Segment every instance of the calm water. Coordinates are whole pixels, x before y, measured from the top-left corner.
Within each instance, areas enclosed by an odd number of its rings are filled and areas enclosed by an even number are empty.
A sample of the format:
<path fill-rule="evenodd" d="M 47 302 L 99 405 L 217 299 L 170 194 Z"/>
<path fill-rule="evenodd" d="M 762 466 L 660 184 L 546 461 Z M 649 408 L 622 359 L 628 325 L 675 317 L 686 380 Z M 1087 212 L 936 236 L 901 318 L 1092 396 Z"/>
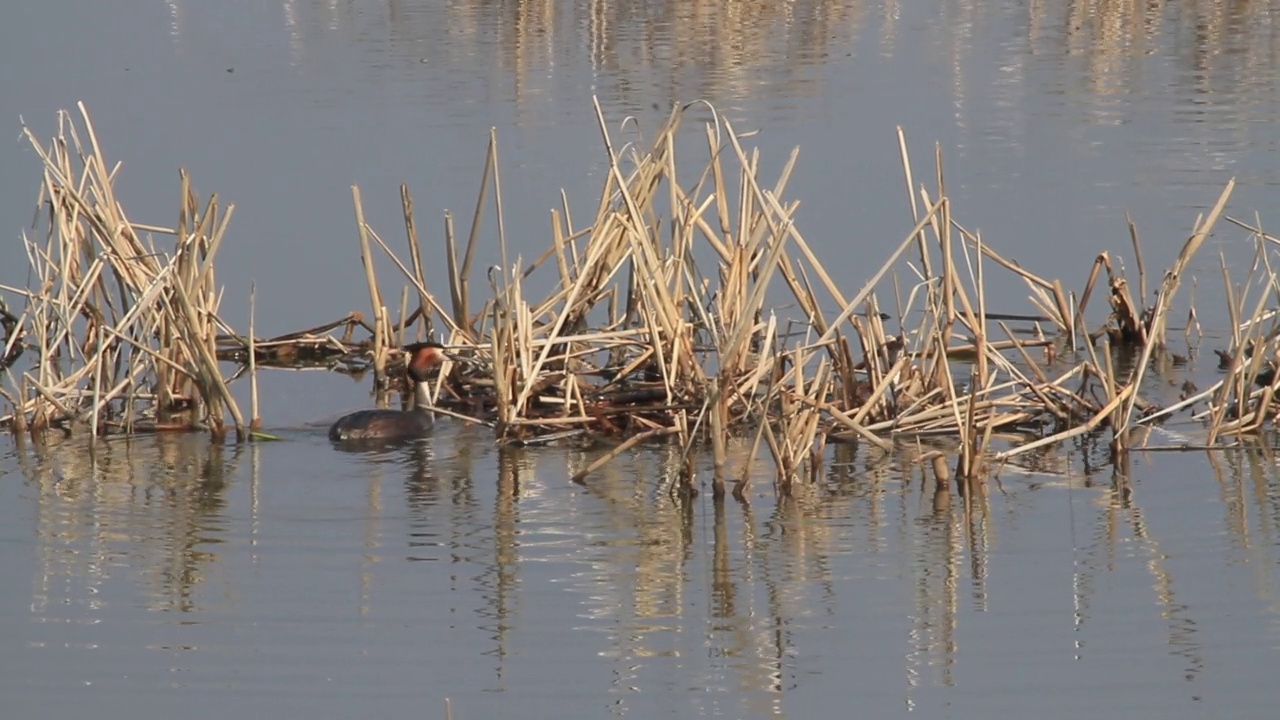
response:
<path fill-rule="evenodd" d="M 101 717 L 271 715 L 289 717 L 442 716 L 442 697 L 453 697 L 462 717 L 600 715 L 832 716 L 854 698 L 870 717 L 922 710 L 926 716 L 1268 717 L 1271 668 L 1280 644 L 1276 571 L 1280 492 L 1273 460 L 1236 454 L 1188 473 L 1185 457 L 1156 456 L 1129 483 L 1106 475 L 1060 483 L 1013 475 L 973 514 L 934 508 L 932 493 L 887 465 L 841 455 L 823 484 L 779 505 L 765 486 L 749 507 L 701 500 L 682 510 L 658 485 L 667 458 L 660 448 L 637 454 L 581 488 L 565 481 L 566 470 L 586 461 L 572 454 L 501 453 L 454 427 L 420 446 L 383 454 L 338 454 L 317 435 L 250 449 L 212 448 L 197 437 L 110 442 L 93 452 L 73 444 L 6 452 L 0 542 L 4 550 L 5 696 L 16 717 L 63 717 L 88 710 Z"/>
<path fill-rule="evenodd" d="M 212 448 L 200 438 L 148 438 L 89 449 L 72 443 L 5 452 L 0 522 L 5 582 L 0 594 L 6 670 L 0 683 L 13 717 L 228 717 L 443 717 L 443 698 L 451 696 L 461 717 L 668 716 L 833 717 L 855 700 L 865 716 L 1034 717 L 1271 717 L 1273 667 L 1280 644 L 1277 572 L 1280 492 L 1274 458 L 1244 455 L 1146 458 L 1129 481 L 1106 474 L 1063 481 L 1006 473 L 999 490 L 971 513 L 936 506 L 932 491 L 888 464 L 838 452 L 824 482 L 779 505 L 763 484 L 750 505 L 673 504 L 659 483 L 671 459 L 659 448 L 635 454 L 579 488 L 565 474 L 590 459 L 571 453 L 501 453 L 455 426 L 417 447 L 381 454 L 340 454 L 316 434 L 247 449 Z"/>
<path fill-rule="evenodd" d="M 780 505 L 762 476 L 750 505 L 672 504 L 662 486 L 669 459 L 659 447 L 626 458 L 581 488 L 566 478 L 591 458 L 558 451 L 499 453 L 483 434 L 451 426 L 422 446 L 376 454 L 339 453 L 304 423 L 364 402 L 367 387 L 318 373 L 275 373 L 264 378 L 265 415 L 290 441 L 253 448 L 212 448 L 200 437 L 0 448 L 0 697 L 13 717 L 442 717 L 449 696 L 458 718 L 601 716 L 831 717 L 855 705 L 869 717 L 1272 717 L 1272 670 L 1280 657 L 1280 477 L 1271 454 L 1142 455 L 1120 476 L 1070 457 L 1055 473 L 1006 472 L 982 507 L 937 509 L 930 489 L 891 460 L 834 453 L 823 483 Z M 238 208 L 220 265 L 226 318 L 243 326 L 250 282 L 257 281 L 260 332 L 289 332 L 365 308 L 348 186 L 360 183 L 371 223 L 390 239 L 400 236 L 398 183 L 409 182 L 431 244 L 444 207 L 469 218 L 490 127 L 500 136 L 508 232 L 517 251 L 532 257 L 549 242 L 547 214 L 564 187 L 576 209 L 593 206 L 604 163 L 590 97 L 598 95 L 619 142 L 638 138 L 617 126 L 629 114 L 649 133 L 673 102 L 708 99 L 761 148 L 768 177 L 798 144 L 802 155 L 789 195 L 803 201 L 798 223 L 830 267 L 854 287 L 910 226 L 893 128 L 904 126 L 920 173 L 940 142 L 957 219 L 1027 266 L 1081 287 L 1094 253 L 1127 250 L 1126 211 L 1138 222 L 1150 267 L 1164 267 L 1230 176 L 1240 181 L 1229 213 L 1272 228 L 1280 157 L 1277 2 L 662 2 L 322 2 L 70 0 L 15 5 L 0 24 L 0 131 L 0 283 L 25 283 L 21 229 L 29 224 L 41 169 L 19 136 L 19 115 L 44 139 L 55 130 L 55 111 L 86 100 L 110 159 L 123 161 L 118 194 L 135 222 L 173 224 L 180 166 Z M 1248 237 L 1223 225 L 1195 268 L 1204 297 L 1220 288 L 1219 252 L 1237 269 L 1252 255 Z M 994 301 L 1023 311 L 1023 287 L 991 277 Z M 444 286 L 438 261 L 427 280 Z"/>

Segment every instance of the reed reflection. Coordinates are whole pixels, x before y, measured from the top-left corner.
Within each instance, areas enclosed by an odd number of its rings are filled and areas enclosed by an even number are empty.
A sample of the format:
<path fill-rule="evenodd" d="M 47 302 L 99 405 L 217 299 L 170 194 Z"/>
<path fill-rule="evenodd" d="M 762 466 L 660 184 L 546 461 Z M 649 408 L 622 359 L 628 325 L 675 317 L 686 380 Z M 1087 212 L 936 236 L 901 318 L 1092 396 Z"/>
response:
<path fill-rule="evenodd" d="M 681 600 L 695 533 L 688 507 L 672 502 L 664 487 L 681 463 L 681 453 L 673 443 L 647 450 L 643 462 L 607 465 L 585 484 L 586 493 L 596 501 L 592 534 L 608 540 L 609 555 L 593 568 L 606 583 L 596 585 L 597 597 L 592 598 L 591 618 L 624 617 L 631 629 L 616 636 L 618 657 L 645 657 L 669 652 L 648 644 L 650 633 L 672 631 L 677 625 L 671 621 L 681 615 Z M 590 464 L 596 452 L 575 452 L 570 455 L 570 472 Z"/>
<path fill-rule="evenodd" d="M 963 574 L 961 569 L 964 556 L 963 525 L 959 515 L 944 498 L 949 498 L 949 489 L 936 487 L 933 492 L 935 511 L 917 517 L 914 524 L 920 536 L 912 551 L 913 599 L 904 672 L 906 681 L 906 700 L 909 707 L 913 706 L 916 687 L 930 684 L 953 685 L 957 645 L 955 637 L 958 624 L 958 590 Z"/>
<path fill-rule="evenodd" d="M 1260 438 L 1243 440 L 1241 450 L 1221 453 L 1205 453 L 1219 489 L 1225 514 L 1224 521 L 1239 563 L 1248 563 L 1255 573 L 1255 585 L 1261 597 L 1268 597 L 1274 584 L 1273 570 L 1280 562 L 1280 478 L 1280 458 L 1276 452 L 1278 437 L 1274 431 Z"/>
<path fill-rule="evenodd" d="M 1111 473 L 1111 483 L 1092 505 L 1097 509 L 1089 542 L 1080 548 L 1073 585 L 1075 589 L 1075 619 L 1078 632 L 1086 626 L 1092 617 L 1091 607 L 1099 586 L 1098 576 L 1115 571 L 1122 555 L 1121 546 L 1140 553 L 1154 589 L 1154 605 L 1165 624 L 1168 645 L 1173 653 L 1186 659 L 1185 678 L 1190 681 L 1205 670 L 1203 641 L 1199 638 L 1193 608 L 1177 600 L 1178 595 L 1173 575 L 1168 568 L 1168 555 L 1146 521 L 1144 512 L 1138 501 L 1132 478 L 1132 453 L 1119 454 Z"/>
<path fill-rule="evenodd" d="M 828 472 L 815 483 L 798 483 L 780 500 L 760 485 L 751 502 L 673 499 L 667 488 L 685 462 L 676 445 L 644 447 L 569 491 L 568 474 L 595 458 L 591 452 L 518 449 L 485 450 L 481 436 L 458 432 L 393 450 L 368 452 L 365 526 L 361 613 L 374 614 L 377 571 L 393 562 L 448 559 L 463 570 L 449 574 L 477 617 L 475 625 L 489 642 L 471 648 L 492 658 L 497 689 L 504 689 L 517 655 L 511 649 L 530 630 L 521 610 L 532 601 L 523 582 L 533 559 L 554 559 L 554 578 L 578 592 L 578 629 L 594 632 L 596 654 L 612 667 L 611 687 L 622 705 L 633 690 L 680 687 L 737 693 L 744 712 L 757 713 L 802 683 L 803 639 L 857 603 L 849 562 L 879 583 L 904 570 L 911 589 L 901 656 L 908 704 L 922 685 L 957 685 L 958 636 L 969 608 L 980 612 L 1000 589 L 989 579 L 1000 527 L 1017 525 L 1017 516 L 1064 492 L 1079 539 L 1072 572 L 1073 619 L 1080 634 L 1095 622 L 1097 597 L 1134 556 L 1151 589 L 1144 612 L 1158 623 L 1187 680 L 1203 675 L 1211 657 L 1196 607 L 1170 566 L 1179 559 L 1167 549 L 1142 503 L 1143 489 L 1126 460 L 1086 482 L 1077 475 L 1038 483 L 1008 476 L 987 492 L 959 491 L 937 464 L 853 446 L 833 447 Z M 102 587 L 114 579 L 138 584 L 151 609 L 182 612 L 198 622 L 203 608 L 199 591 L 217 564 L 228 513 L 227 480 L 239 471 L 241 452 L 186 435 L 104 441 L 91 449 L 73 442 L 25 449 L 7 456 L 38 491 L 36 543 L 42 566 L 32 594 L 36 614 L 64 622 L 82 622 L 104 614 Z M 1272 591 L 1280 501 L 1275 451 L 1265 442 L 1207 456 L 1215 498 L 1232 559 L 1253 569 L 1260 599 Z M 539 478 L 539 465 L 567 461 L 569 467 Z M 253 479 L 263 447 L 250 447 Z M 1136 450 L 1128 463 L 1146 462 Z"/>
<path fill-rule="evenodd" d="M 680 681 L 708 689 L 746 693 L 740 702 L 754 707 L 796 686 L 796 637 L 822 616 L 839 616 L 843 585 L 832 559 L 852 547 L 875 556 L 907 552 L 914 590 L 903 663 L 909 705 L 921 685 L 955 685 L 965 584 L 972 609 L 983 610 L 992 591 L 988 578 L 999 519 L 1029 508 L 1023 493 L 1056 486 L 1078 495 L 1077 507 L 1091 508 L 1092 541 L 1082 546 L 1073 584 L 1077 633 L 1089 626 L 1099 575 L 1117 572 L 1121 544 L 1136 541 L 1154 589 L 1152 609 L 1164 625 L 1169 650 L 1184 659 L 1187 679 L 1202 674 L 1206 662 L 1193 607 L 1181 601 L 1165 553 L 1146 520 L 1126 464 L 1113 470 L 1109 482 L 1079 478 L 1046 456 L 1020 472 L 1063 479 L 1055 481 L 1007 481 L 999 488 L 953 486 L 949 468 L 929 474 L 898 469 L 931 467 L 910 457 L 893 457 L 852 446 L 835 446 L 829 473 L 816 484 L 799 484 L 759 515 L 752 503 L 697 498 L 681 501 L 666 491 L 684 462 L 675 446 L 643 448 L 631 462 L 621 458 L 575 491 L 592 502 L 571 504 L 547 495 L 536 474 L 538 463 L 560 458 L 561 453 L 519 448 L 499 449 L 491 513 L 480 513 L 476 484 L 486 472 L 476 462 L 475 443 L 458 440 L 444 459 L 423 446 L 404 456 L 405 497 L 415 524 L 410 543 L 447 544 L 452 557 L 477 571 L 458 588 L 479 594 L 479 627 L 489 637 L 498 689 L 504 688 L 516 635 L 526 630 L 519 613 L 523 605 L 522 566 L 535 556 L 573 562 L 585 570 L 565 578 L 582 592 L 582 628 L 604 632 L 602 656 L 613 666 L 612 691 L 622 694 L 677 682 L 653 676 L 658 658 L 676 659 L 685 670 Z M 1233 548 L 1258 550 L 1257 567 L 1265 566 L 1274 546 L 1275 471 L 1266 451 L 1222 455 L 1215 466 Z M 594 459 L 594 452 L 568 451 L 568 467 L 553 483 Z M 689 598 L 700 577 L 706 577 L 706 615 Z M 539 529 L 549 525 L 571 535 L 545 546 L 539 538 Z M 697 648 L 680 639 L 692 623 L 704 625 Z M 536 497 L 538 512 L 522 513 L 522 503 Z M 706 662 L 689 664 L 689 653 L 706 656 Z M 1270 519 L 1249 523 L 1250 511 Z"/>
<path fill-rule="evenodd" d="M 102 589 L 113 580 L 138 582 L 149 610 L 197 614 L 201 609 L 197 588 L 205 582 L 218 558 L 217 547 L 226 531 L 227 478 L 238 466 L 242 451 L 213 443 L 198 435 L 163 435 L 90 442 L 86 439 L 33 444 L 15 454 L 21 472 L 38 492 L 35 537 L 39 568 L 32 594 L 32 610 L 37 616 L 53 618 L 66 612 L 91 616 L 104 608 Z"/>
<path fill-rule="evenodd" d="M 498 455 L 497 487 L 491 519 L 493 543 L 491 563 L 478 580 L 485 593 L 484 614 L 489 623 L 484 629 L 490 633 L 495 646 L 488 652 L 495 658 L 498 687 L 503 687 L 508 656 L 508 639 L 510 631 L 518 625 L 520 603 L 519 544 L 518 540 L 519 510 L 518 503 L 521 496 L 521 488 L 531 486 L 536 465 L 529 452 L 521 448 L 503 448 Z"/>
<path fill-rule="evenodd" d="M 477 616 L 477 627 L 491 642 L 478 651 L 494 659 L 495 690 L 504 690 L 511 631 L 519 625 L 520 595 L 518 511 L 522 493 L 537 492 L 534 457 L 523 449 L 503 448 L 496 453 L 497 475 L 492 477 L 493 455 L 486 449 L 493 443 L 486 428 L 451 423 L 430 441 L 416 443 L 400 454 L 399 470 L 404 473 L 404 495 L 409 514 L 406 542 L 408 563 L 446 560 L 467 570 L 450 574 L 452 584 L 447 591 L 475 595 L 477 603 L 465 602 Z M 496 484 L 492 510 L 485 513 L 483 497 L 488 495 L 488 483 Z"/>
<path fill-rule="evenodd" d="M 526 106 L 547 96 L 547 83 L 562 82 L 585 67 L 598 81 L 611 106 L 621 109 L 647 108 L 650 103 L 705 98 L 721 104 L 762 94 L 813 95 L 820 86 L 820 74 L 814 70 L 830 55 L 851 45 L 867 11 L 863 2 L 807 0 L 783 4 L 761 0 L 728 4 L 699 0 L 691 2 L 610 2 L 606 0 L 525 0 L 515 3 L 468 0 L 443 5 L 397 0 L 371 6 L 289 0 L 282 3 L 283 15 L 296 60 L 327 34 L 340 34 L 371 55 L 367 69 L 385 68 L 388 55 L 403 72 L 430 73 L 443 67 L 465 76 L 508 79 L 517 105 Z"/>
<path fill-rule="evenodd" d="M 1271 106 L 1276 98 L 1256 90 L 1275 81 L 1277 28 L 1265 20 L 1278 10 L 1275 0 L 1198 0 L 1131 3 L 1072 0 L 1066 3 L 951 0 L 922 7 L 851 0 L 750 1 L 727 4 L 714 0 L 636 2 L 529 0 L 514 2 L 463 0 L 442 5 L 412 0 L 354 4 L 312 0 L 282 0 L 280 20 L 295 62 L 303 63 L 334 34 L 369 56 L 361 67 L 387 81 L 444 72 L 491 82 L 501 78 L 520 108 L 560 101 L 580 81 L 572 76 L 587 68 L 605 105 L 625 112 L 702 97 L 724 107 L 759 98 L 782 106 L 785 98 L 818 96 L 824 85 L 820 67 L 859 54 L 864 28 L 884 58 L 926 52 L 951 66 L 952 92 L 967 116 L 966 100 L 986 78 L 973 79 L 967 69 L 978 65 L 984 27 L 1013 33 L 999 43 L 1000 93 L 1021 106 L 1029 86 L 1044 80 L 1036 74 L 1036 57 L 1066 57 L 1056 68 L 1070 74 L 1060 85 L 1066 93 L 1105 105 L 1106 99 L 1124 97 L 1142 89 L 1160 92 L 1144 69 L 1152 55 L 1172 55 L 1183 70 L 1169 80 L 1176 91 L 1232 97 L 1236 102 Z M 182 43 L 192 24 L 186 0 L 166 0 L 176 42 Z M 929 12 L 925 43 L 908 27 Z M 1195 115 L 1210 111 L 1193 103 L 1185 112 Z M 1112 114 L 1101 110 L 1096 119 L 1109 123 Z"/>

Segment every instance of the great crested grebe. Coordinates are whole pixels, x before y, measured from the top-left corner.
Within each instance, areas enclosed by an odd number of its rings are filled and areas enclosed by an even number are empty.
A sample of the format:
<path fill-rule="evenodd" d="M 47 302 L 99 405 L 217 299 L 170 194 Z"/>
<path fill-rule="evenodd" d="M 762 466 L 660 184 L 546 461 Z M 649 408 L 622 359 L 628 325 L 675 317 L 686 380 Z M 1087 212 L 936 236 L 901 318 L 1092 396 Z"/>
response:
<path fill-rule="evenodd" d="M 439 343 L 429 341 L 408 345 L 403 349 L 409 353 L 407 372 L 410 381 L 413 385 L 413 405 L 410 410 L 370 409 L 353 412 L 338 419 L 329 429 L 329 438 L 333 441 L 384 440 L 404 440 L 427 436 L 434 423 L 428 384 L 430 370 L 444 361 L 448 356 Z"/>

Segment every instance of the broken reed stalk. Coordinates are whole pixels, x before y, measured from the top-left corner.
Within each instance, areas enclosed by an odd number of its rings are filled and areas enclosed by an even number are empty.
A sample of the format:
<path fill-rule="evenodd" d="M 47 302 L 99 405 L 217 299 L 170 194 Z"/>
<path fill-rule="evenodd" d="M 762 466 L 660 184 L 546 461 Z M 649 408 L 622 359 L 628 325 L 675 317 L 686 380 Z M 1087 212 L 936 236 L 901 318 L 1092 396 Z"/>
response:
<path fill-rule="evenodd" d="M 261 419 L 259 411 L 259 404 L 256 353 L 255 326 L 256 304 L 256 283 L 251 283 L 249 306 L 248 355 L 248 362 L 250 378 L 251 416 L 249 429 L 251 433 L 261 432 Z"/>
<path fill-rule="evenodd" d="M 1172 305 L 1173 299 L 1192 260 L 1209 235 L 1223 211 L 1235 185 L 1233 178 L 1222 191 L 1217 202 L 1204 222 L 1197 224 L 1190 237 L 1183 246 L 1172 267 L 1166 274 L 1157 293 L 1156 304 L 1151 314 L 1151 319 L 1147 327 L 1139 361 L 1134 367 L 1128 383 L 1135 389 L 1126 402 L 1118 419 L 1119 423 L 1114 429 L 1116 441 L 1123 447 L 1127 442 L 1127 435 L 1139 395 L 1136 390 L 1140 385 L 1154 349 L 1165 346 L 1167 317 Z M 1211 442 L 1214 435 L 1211 431 Z"/>
<path fill-rule="evenodd" d="M 1232 338 L 1229 350 L 1217 353 L 1228 377 L 1211 390 L 1208 410 L 1201 414 L 1209 425 L 1208 444 L 1214 444 L 1221 435 L 1240 435 L 1255 432 L 1275 415 L 1274 403 L 1277 371 L 1280 348 L 1276 343 L 1280 325 L 1268 305 L 1275 301 L 1280 283 L 1270 263 L 1263 238 L 1255 233 L 1257 248 L 1254 261 L 1244 282 L 1238 286 L 1233 283 L 1224 258 L 1220 259 L 1232 329 Z M 1259 291 L 1251 312 L 1247 312 L 1250 292 L 1255 288 Z"/>
<path fill-rule="evenodd" d="M 385 403 L 384 389 L 387 381 L 386 366 L 389 355 L 390 335 L 386 309 L 378 285 L 370 241 L 370 231 L 365 221 L 360 189 L 355 184 L 351 188 L 362 261 L 373 314 L 374 333 L 371 351 L 374 374 L 375 397 L 379 408 Z"/>
<path fill-rule="evenodd" d="M 407 183 L 401 183 L 401 190 L 402 210 L 406 234 L 406 238 L 413 269 L 413 277 L 416 282 L 416 286 L 419 303 L 418 311 L 424 322 L 425 337 L 435 338 L 429 294 L 426 292 L 427 284 L 413 208 L 413 201 Z M 422 339 L 423 335 L 419 335 L 416 339 Z M 402 318 L 402 330 L 405 325 Z"/>

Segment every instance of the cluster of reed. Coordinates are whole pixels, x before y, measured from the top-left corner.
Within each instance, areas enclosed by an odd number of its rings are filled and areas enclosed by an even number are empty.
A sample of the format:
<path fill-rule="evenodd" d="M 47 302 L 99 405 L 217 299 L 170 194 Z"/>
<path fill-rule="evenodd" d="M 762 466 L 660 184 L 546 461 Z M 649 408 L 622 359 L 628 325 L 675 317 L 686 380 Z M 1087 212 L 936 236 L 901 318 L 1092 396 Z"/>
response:
<path fill-rule="evenodd" d="M 898 134 L 912 227 L 853 295 L 838 285 L 793 220 L 798 203 L 783 199 L 798 155 L 794 150 L 772 183 L 760 177 L 760 155 L 713 109 L 696 142 L 706 144 L 706 160 L 686 171 L 676 163 L 681 123 L 690 108 L 676 108 L 648 146 L 617 149 L 596 106 L 609 170 L 589 223 L 575 222 L 567 197 L 550 213 L 551 245 L 530 263 L 510 254 L 506 239 L 496 134 L 491 136 L 470 232 L 463 247 L 446 212 L 447 300 L 428 289 L 410 191 L 401 189 L 409 262 L 402 261 L 366 219 L 359 189 L 353 187 L 356 225 L 373 313 L 269 340 L 237 335 L 218 319 L 213 261 L 232 209 L 219 213 L 216 196 L 201 209 L 183 174 L 183 203 L 177 229 L 130 224 L 112 194 L 112 179 L 82 107 L 87 146 L 67 114 L 47 149 L 28 134 L 46 164 L 43 236 L 26 240 L 33 281 L 20 316 L 0 306 L 2 372 L 22 350 L 34 351 L 33 369 L 0 390 L 15 410 L 7 419 L 18 430 L 87 420 L 93 433 L 204 425 L 220 436 L 229 412 L 240 435 L 245 427 L 218 362 L 338 365 L 356 373 L 371 367 L 381 403 L 398 381 L 397 346 L 443 330 L 458 362 L 446 367 L 434 389 L 437 410 L 493 427 L 500 443 L 587 442 L 611 448 L 574 476 L 578 480 L 638 443 L 661 437 L 678 444 L 685 460 L 676 488 L 695 491 L 693 449 L 706 443 L 714 460 L 713 491 L 742 493 L 762 447 L 772 456 L 781 488 L 821 472 L 827 442 L 856 442 L 887 451 L 910 443 L 941 479 L 952 474 L 969 482 L 1024 453 L 1109 431 L 1113 453 L 1150 445 L 1150 428 L 1187 407 L 1205 434 L 1175 446 L 1222 446 L 1221 437 L 1255 431 L 1276 414 L 1276 278 L 1264 249 L 1272 238 L 1251 227 L 1260 249 L 1248 279 L 1237 289 L 1223 267 L 1235 336 L 1221 356 L 1226 376 L 1204 392 L 1188 387 L 1179 401 L 1163 408 L 1155 369 L 1168 360 L 1168 321 L 1188 267 L 1222 215 L 1232 184 L 1197 224 L 1149 305 L 1140 243 L 1130 224 L 1138 271 L 1138 299 L 1108 253 L 1100 255 L 1079 295 L 1006 259 L 954 219 L 938 155 L 928 182 L 917 182 L 902 133 Z M 1008 272 L 1029 288 L 1031 314 L 990 311 L 985 289 L 991 271 Z M 488 270 L 483 300 L 475 304 L 473 263 L 483 221 L 496 216 L 501 265 Z M 379 249 L 405 277 L 396 322 L 376 277 Z M 1084 325 L 1085 310 L 1102 282 L 1111 309 L 1104 326 L 1091 332 Z M 142 232 L 175 236 L 171 254 L 142 241 Z M 783 305 L 796 308 L 794 319 L 775 314 Z M 731 457 L 730 442 L 752 450 Z"/>
<path fill-rule="evenodd" d="M 118 167 L 106 163 L 85 107 L 80 105 L 80 123 L 69 113 L 60 113 L 57 135 L 45 146 L 28 127 L 23 131 L 45 166 L 35 236 L 23 236 L 30 270 L 28 288 L 0 287 L 26 301 L 21 314 L 5 310 L 0 392 L 11 411 L 0 420 L 18 434 L 28 430 L 37 437 L 51 427 L 69 432 L 76 424 L 86 423 L 91 434 L 208 427 L 215 436 L 223 436 L 227 412 L 241 438 L 246 426 L 220 371 L 214 337 L 226 327 L 219 319 L 214 261 L 233 209 L 220 210 L 216 196 L 201 206 L 184 171 L 181 175 L 181 203 L 177 228 L 159 228 L 129 221 L 112 187 Z M 158 249 L 151 239 L 158 234 L 176 238 L 171 252 Z M 15 362 L 20 354 L 31 358 L 28 369 L 20 371 Z"/>
<path fill-rule="evenodd" d="M 469 242 L 460 254 L 447 216 L 445 246 L 449 268 L 448 307 L 425 286 L 411 199 L 402 188 L 412 271 L 366 223 L 355 188 L 358 227 L 378 331 L 374 347 L 389 347 L 396 336 L 372 269 L 376 244 L 390 256 L 409 281 L 417 303 L 401 294 L 399 341 L 416 315 L 429 333 L 433 316 L 447 326 L 448 344 L 470 359 L 447 372 L 438 389 L 438 405 L 493 426 L 500 441 L 530 443 L 580 438 L 614 445 L 579 477 L 643 440 L 673 435 L 688 455 L 697 442 L 708 441 L 715 461 L 713 488 L 723 494 L 729 477 L 740 494 L 751 474 L 749 467 L 731 468 L 725 442 L 737 434 L 769 449 L 783 485 L 819 473 L 828 440 L 863 442 L 888 451 L 896 443 L 958 438 L 957 478 L 976 479 L 995 461 L 1110 427 L 1117 452 L 1129 446 L 1131 431 L 1161 416 L 1139 390 L 1153 353 L 1164 353 L 1168 315 L 1186 268 L 1222 213 L 1231 185 L 1207 219 L 1198 224 L 1149 308 L 1135 301 L 1108 255 L 1099 256 L 1080 296 L 1007 260 L 953 219 L 938 157 L 931 185 L 917 185 L 903 136 L 898 133 L 913 227 L 858 291 L 850 296 L 835 282 L 792 219 L 798 203 L 783 199 L 796 159 L 795 151 L 772 184 L 759 177 L 759 151 L 745 149 L 731 123 L 716 115 L 704 128 L 708 160 L 683 184 L 674 148 L 685 108 L 677 108 L 645 151 L 617 152 L 597 105 L 610 170 L 590 223 L 576 225 L 567 202 L 551 212 L 552 245 L 532 263 L 509 257 L 503 229 L 496 140 L 492 137 Z M 488 272 L 491 295 L 477 311 L 470 304 L 471 259 L 489 194 L 493 195 L 503 265 Z M 984 289 L 990 267 L 1015 274 L 1029 289 L 1035 314 L 1013 315 L 988 311 Z M 1105 268 L 1112 311 L 1105 327 L 1090 334 L 1083 325 L 1084 312 Z M 546 266 L 556 279 L 549 295 L 529 298 L 530 276 Z M 1270 411 L 1270 396 L 1249 415 L 1237 381 L 1233 417 L 1258 419 Z M 884 282 L 892 286 L 892 319 L 874 290 Z M 1221 420 L 1229 383 L 1224 381 L 1211 406 Z M 800 317 L 788 321 L 773 312 L 782 303 L 798 307 Z M 1114 360 L 1120 353 L 1138 354 L 1124 370 Z M 1165 412 L 1209 398 L 1204 392 Z M 1136 231 L 1132 236 L 1146 296 Z M 899 334 L 888 333 L 885 320 L 896 319 Z M 692 489 L 692 463 L 682 477 Z M 1006 441 L 1003 451 L 991 450 L 995 439 Z"/>

